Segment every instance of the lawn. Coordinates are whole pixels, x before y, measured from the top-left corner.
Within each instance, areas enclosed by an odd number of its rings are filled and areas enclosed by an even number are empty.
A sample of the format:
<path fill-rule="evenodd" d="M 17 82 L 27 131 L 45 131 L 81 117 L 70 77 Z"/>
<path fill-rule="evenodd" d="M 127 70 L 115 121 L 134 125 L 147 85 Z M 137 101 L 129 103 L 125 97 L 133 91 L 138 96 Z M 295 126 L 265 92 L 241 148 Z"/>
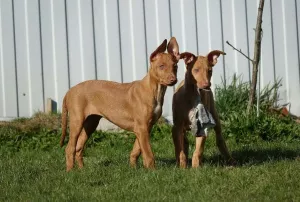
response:
<path fill-rule="evenodd" d="M 214 133 L 210 134 L 205 146 L 203 167 L 196 169 L 180 169 L 176 167 L 170 127 L 161 121 L 152 129 L 151 144 L 156 160 L 156 170 L 147 170 L 142 167 L 141 158 L 137 169 L 129 168 L 129 156 L 134 140 L 134 134 L 125 132 L 119 133 L 94 133 L 88 142 L 84 155 L 85 167 L 81 170 L 75 169 L 68 173 L 65 172 L 65 163 L 64 148 L 59 148 L 59 141 L 61 133 L 59 113 L 47 115 L 39 113 L 28 119 L 19 119 L 9 123 L 0 122 L 0 201 L 173 201 L 300 201 L 300 118 L 282 114 L 280 107 L 274 111 L 274 107 L 278 107 L 276 98 L 279 82 L 261 91 L 260 102 L 260 117 L 256 115 L 255 110 L 249 114 L 245 113 L 249 92 L 249 83 L 243 83 L 238 78 L 234 78 L 231 83 L 216 88 L 216 102 L 223 128 L 224 136 L 231 152 L 239 164 L 235 167 L 226 167 L 216 147 Z M 192 136 L 188 136 L 191 144 L 190 151 L 190 158 L 194 147 L 194 140 Z"/>
<path fill-rule="evenodd" d="M 234 141 L 228 140 L 228 146 L 239 163 L 236 167 L 225 167 L 215 145 L 215 138 L 213 133 L 209 136 L 206 146 L 203 168 L 193 169 L 180 169 L 175 166 L 173 147 L 169 127 L 165 126 L 159 132 L 154 133 L 151 142 L 156 159 L 156 170 L 147 170 L 142 167 L 141 160 L 137 169 L 130 168 L 128 163 L 130 151 L 134 141 L 134 135 L 127 133 L 97 133 L 90 138 L 85 151 L 85 166 L 82 170 L 76 169 L 69 173 L 65 172 L 64 148 L 59 147 L 60 130 L 40 131 L 15 137 L 10 128 L 6 128 L 6 135 L 1 134 L 0 163 L 0 201 L 300 201 L 300 145 L 298 141 L 287 143 L 278 141 L 268 142 L 261 141 L 248 144 L 239 144 Z M 189 136 L 191 143 L 190 154 L 193 149 L 193 137 Z"/>

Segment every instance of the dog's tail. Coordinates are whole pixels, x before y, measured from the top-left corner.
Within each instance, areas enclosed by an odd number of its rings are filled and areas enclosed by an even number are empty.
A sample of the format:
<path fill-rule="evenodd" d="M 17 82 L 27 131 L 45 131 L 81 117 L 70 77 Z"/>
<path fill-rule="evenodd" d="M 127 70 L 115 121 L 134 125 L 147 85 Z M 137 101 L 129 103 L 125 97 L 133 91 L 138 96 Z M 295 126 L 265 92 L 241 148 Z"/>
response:
<path fill-rule="evenodd" d="M 66 103 L 66 99 L 67 95 L 66 95 L 63 100 L 62 111 L 62 120 L 61 124 L 62 130 L 62 135 L 60 141 L 60 146 L 62 147 L 64 143 L 65 138 L 67 130 L 67 119 L 68 111 Z"/>

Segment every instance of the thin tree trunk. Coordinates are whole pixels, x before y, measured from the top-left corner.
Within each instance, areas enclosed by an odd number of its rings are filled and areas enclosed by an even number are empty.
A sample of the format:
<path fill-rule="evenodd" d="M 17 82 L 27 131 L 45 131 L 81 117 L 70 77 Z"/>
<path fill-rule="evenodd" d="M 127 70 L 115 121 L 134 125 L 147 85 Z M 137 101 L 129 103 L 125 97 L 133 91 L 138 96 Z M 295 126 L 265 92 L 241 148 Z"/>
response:
<path fill-rule="evenodd" d="M 261 30 L 262 20 L 263 10 L 264 4 L 264 0 L 260 0 L 258 11 L 256 27 L 255 32 L 255 37 L 254 54 L 254 58 L 252 61 L 253 68 L 252 71 L 252 77 L 250 90 L 248 106 L 247 107 L 247 113 L 249 114 L 253 106 L 254 101 L 255 97 L 257 81 L 257 77 L 259 64 L 260 60 L 261 48 L 262 28 Z"/>

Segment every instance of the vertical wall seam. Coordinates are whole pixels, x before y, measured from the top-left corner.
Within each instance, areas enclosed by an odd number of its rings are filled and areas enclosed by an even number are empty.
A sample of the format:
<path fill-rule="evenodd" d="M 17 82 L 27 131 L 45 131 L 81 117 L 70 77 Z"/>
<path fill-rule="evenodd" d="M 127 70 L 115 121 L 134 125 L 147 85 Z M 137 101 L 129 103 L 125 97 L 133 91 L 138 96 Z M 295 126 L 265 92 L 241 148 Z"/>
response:
<path fill-rule="evenodd" d="M 248 13 L 247 0 L 243 1 L 245 2 L 245 14 L 246 20 L 245 18 L 246 22 L 246 32 L 247 48 L 247 54 L 250 58 L 252 56 L 248 55 L 250 54 L 250 45 L 249 34 L 248 29 L 249 25 L 248 20 Z M 248 63 L 248 80 L 251 81 L 251 74 L 250 61 L 248 60 L 247 59 Z"/>
<path fill-rule="evenodd" d="M 124 74 L 123 67 L 123 62 L 122 58 L 123 58 L 122 50 L 121 35 L 121 26 L 120 15 L 120 11 L 119 0 L 117 0 L 117 6 L 118 14 L 117 12 L 118 17 L 117 15 L 118 19 L 118 27 L 119 43 L 119 49 L 120 59 L 121 77 L 121 81 L 123 84 L 124 78 L 123 72 Z"/>
<path fill-rule="evenodd" d="M 295 0 L 295 5 L 296 21 L 296 28 L 297 36 L 296 34 L 297 40 L 297 44 L 298 60 L 298 67 L 299 73 L 298 71 L 299 81 L 299 85 L 300 83 L 300 51 L 299 47 L 300 49 L 299 44 L 300 46 L 299 39 L 299 29 L 298 22 L 299 24 L 298 18 L 299 14 L 298 16 L 297 0 Z"/>
<path fill-rule="evenodd" d="M 71 82 L 70 67 L 70 62 L 69 47 L 69 38 L 68 33 L 69 35 L 68 30 L 68 23 L 67 8 L 67 0 L 64 1 L 65 11 L 65 20 L 66 36 L 66 41 L 67 61 L 68 77 L 68 87 L 70 90 L 71 86 Z"/>
<path fill-rule="evenodd" d="M 171 0 L 168 0 L 169 15 L 170 30 L 170 36 L 173 37 L 172 24 L 172 15 L 171 11 L 172 13 L 171 8 Z M 172 89 L 174 93 L 175 91 L 175 86 L 176 85 L 172 86 Z M 179 47 L 179 54 L 180 52 L 180 45 Z"/>
<path fill-rule="evenodd" d="M 94 54 L 94 58 L 95 74 L 95 78 L 97 81 L 98 77 L 97 64 L 97 51 L 96 44 L 95 29 L 95 21 L 94 6 L 94 0 L 91 0 L 92 14 L 92 31 L 93 39 L 93 43 L 94 51 L 93 49 Z"/>
<path fill-rule="evenodd" d="M 0 7 L 0 51 L 1 73 L 2 85 L 1 83 L 2 87 L 2 94 L 3 98 L 2 99 L 3 103 L 2 104 L 3 112 L 3 116 L 6 117 L 6 105 L 5 88 L 5 83 L 4 78 L 5 80 L 4 73 L 4 63 L 3 59 L 4 61 L 3 52 L 3 44 L 2 27 L 2 11 Z"/>
<path fill-rule="evenodd" d="M 16 95 L 17 107 L 16 105 L 17 109 L 17 117 L 19 117 L 20 116 L 19 111 L 19 100 L 18 79 L 17 62 L 17 58 L 16 43 L 16 39 L 15 22 L 15 15 L 14 17 L 15 13 L 14 6 L 14 1 L 12 1 L 12 10 L 13 26 L 13 35 L 14 51 L 14 56 L 15 72 L 16 89 Z"/>
<path fill-rule="evenodd" d="M 44 69 L 43 52 L 43 47 L 42 32 L 41 15 L 41 8 L 40 1 L 38 0 L 38 5 L 39 27 L 40 46 L 40 54 L 41 72 L 42 88 L 42 97 L 43 109 L 45 112 L 45 92 L 44 75 Z M 52 0 L 51 1 L 52 3 Z M 54 76 L 55 78 L 55 75 Z"/>
<path fill-rule="evenodd" d="M 219 1 L 220 7 L 220 18 L 221 24 L 220 22 L 221 26 L 221 34 L 222 46 L 222 50 L 225 51 L 224 40 L 224 34 L 223 19 L 223 11 L 222 4 L 221 0 Z M 225 58 L 224 56 L 222 57 L 223 63 L 223 76 L 224 80 L 223 80 L 226 87 L 226 78 L 225 63 Z"/>
<path fill-rule="evenodd" d="M 143 22 L 144 26 L 143 24 L 144 32 L 145 42 L 145 46 L 146 62 L 146 71 L 148 72 L 149 69 L 148 64 L 149 60 L 148 62 L 148 50 L 147 39 L 147 35 L 146 20 L 146 13 L 145 4 L 145 0 L 143 0 L 143 14 L 144 24 Z"/>
<path fill-rule="evenodd" d="M 195 16 L 194 14 L 195 19 L 195 23 L 196 37 L 196 45 L 197 43 L 196 48 L 196 52 L 198 56 L 199 54 L 199 49 L 198 44 L 199 46 L 198 31 L 198 25 L 197 10 L 197 4 L 196 2 L 198 1 L 194 0 L 194 8 Z"/>
<path fill-rule="evenodd" d="M 274 36 L 273 28 L 274 30 L 273 25 L 274 27 L 273 16 L 272 1 L 270 1 L 270 11 L 271 27 L 271 33 L 272 49 L 272 54 L 273 64 L 274 78 L 273 78 L 275 82 L 277 80 L 276 75 L 276 67 L 275 52 Z"/>

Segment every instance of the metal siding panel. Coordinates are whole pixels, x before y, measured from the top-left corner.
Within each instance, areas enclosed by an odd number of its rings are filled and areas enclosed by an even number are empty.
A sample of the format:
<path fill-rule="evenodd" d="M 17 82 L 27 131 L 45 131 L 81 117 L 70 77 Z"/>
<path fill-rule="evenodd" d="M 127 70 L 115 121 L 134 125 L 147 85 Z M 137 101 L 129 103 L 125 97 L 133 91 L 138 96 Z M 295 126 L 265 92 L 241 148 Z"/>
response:
<path fill-rule="evenodd" d="M 234 33 L 236 41 L 236 46 L 238 49 L 242 49 L 245 54 L 249 56 L 248 48 L 247 29 L 246 12 L 245 7 L 246 9 L 245 1 L 234 1 L 234 3 L 233 8 L 234 6 L 235 33 Z M 244 81 L 248 81 L 250 78 L 249 68 L 250 66 L 249 60 L 239 53 L 237 53 L 236 56 L 237 74 L 242 76 L 242 77 Z"/>
<path fill-rule="evenodd" d="M 2 90 L 0 102 L 0 116 L 5 117 L 14 117 L 18 116 L 17 97 L 17 88 L 15 66 L 14 38 L 13 15 L 12 4 L 11 0 L 1 0 L 0 3 L 0 70 L 0 86 L 2 86 Z"/>
<path fill-rule="evenodd" d="M 185 0 L 183 4 L 182 2 L 182 9 L 184 18 L 183 19 L 183 29 L 182 27 L 186 40 L 185 45 L 185 49 L 190 52 L 196 55 L 197 55 L 198 51 L 197 42 L 197 30 L 196 21 L 195 4 L 194 0 Z"/>
<path fill-rule="evenodd" d="M 251 1 L 247 0 L 247 22 L 248 28 L 247 26 L 248 36 L 248 47 L 249 57 L 252 58 L 253 58 L 254 54 L 254 50 L 255 34 L 256 20 L 257 16 L 257 12 L 258 6 L 257 1 Z M 251 63 L 249 75 L 251 78 L 252 74 L 252 65 Z M 265 6 L 267 6 L 266 4 L 266 0 L 265 2 Z M 263 19 L 265 14 L 265 12 L 263 15 Z M 263 27 L 264 25 L 264 21 L 262 25 Z M 263 39 L 264 41 L 264 36 Z"/>
<path fill-rule="evenodd" d="M 169 1 L 167 0 L 156 0 L 157 18 L 156 20 L 158 24 L 158 29 L 157 33 L 158 33 L 157 39 L 159 43 L 158 45 L 165 39 L 169 40 L 171 37 L 171 21 L 170 16 L 171 18 L 170 12 L 170 8 Z M 168 87 L 166 92 L 165 95 L 163 109 L 162 116 L 167 116 L 172 114 L 172 99 L 174 91 L 174 87 Z M 154 50 L 155 49 L 151 50 L 154 51 Z M 179 47 L 180 49 L 180 44 Z"/>
<path fill-rule="evenodd" d="M 44 99 L 50 98 L 56 102 L 57 106 L 57 110 L 60 111 L 61 109 L 63 97 L 69 88 L 69 84 L 67 48 L 66 30 L 65 11 L 65 4 L 64 0 L 41 0 L 41 14 L 42 36 L 43 51 L 44 83 Z"/>
<path fill-rule="evenodd" d="M 209 30 L 210 36 L 210 49 L 207 53 L 212 50 L 223 50 L 223 40 L 222 35 L 223 37 L 221 26 L 221 12 L 220 7 L 221 9 L 221 4 L 219 0 L 210 0 L 208 6 L 209 11 L 210 27 L 209 26 L 210 32 Z M 220 56 L 218 60 L 218 62 L 214 68 L 213 72 L 213 76 L 211 81 L 212 85 L 212 89 L 214 92 L 215 85 L 220 83 L 222 78 L 224 78 L 224 57 L 227 57 L 225 56 Z"/>
<path fill-rule="evenodd" d="M 195 54 L 205 55 L 212 49 L 224 49 L 227 55 L 219 58 L 219 63 L 214 70 L 213 84 L 219 84 L 225 72 L 227 80 L 235 73 L 244 73 L 243 80 L 248 80 L 252 70 L 248 71 L 249 63 L 245 58 L 226 44 L 227 40 L 252 58 L 253 54 L 257 9 L 259 0 L 254 1 L 216 0 L 135 0 L 129 1 L 107 0 L 90 0 L 86 1 L 78 0 L 26 0 L 22 1 L 0 0 L 1 31 L 0 39 L 0 80 L 1 86 L 0 117 L 17 116 L 31 116 L 33 112 L 44 109 L 44 101 L 48 96 L 58 102 L 58 109 L 61 109 L 61 101 L 68 88 L 84 80 L 97 78 L 123 82 L 130 82 L 134 80 L 143 78 L 147 71 L 149 56 L 163 40 L 175 36 L 178 42 L 181 52 L 189 51 Z M 299 48 L 300 4 L 296 1 L 266 1 L 263 16 L 263 30 L 261 68 L 261 88 L 275 78 L 283 78 L 283 85 L 280 89 L 280 95 L 281 103 L 292 102 L 291 112 L 300 115 L 300 95 Z M 171 116 L 173 88 L 168 88 L 165 97 L 163 116 Z M 179 61 L 178 78 L 180 82 L 184 78 L 185 68 L 183 61 Z"/>
<path fill-rule="evenodd" d="M 198 34 L 197 39 L 198 37 L 198 48 L 197 46 L 198 51 L 197 55 L 205 55 L 210 49 L 210 41 L 208 40 L 210 36 L 209 33 L 208 29 L 209 27 L 209 20 L 208 11 L 207 9 L 208 5 L 206 0 L 199 0 L 201 1 L 195 0 L 196 11 L 197 21 L 196 19 L 197 24 Z"/>
<path fill-rule="evenodd" d="M 30 5 L 27 0 L 25 1 L 15 1 L 14 7 L 15 11 L 15 26 L 17 35 L 16 36 L 17 69 L 19 101 L 20 116 L 31 116 L 35 112 L 44 110 L 43 92 L 42 75 L 42 69 L 40 43 L 39 13 L 38 5 L 38 1 L 30 1 Z"/>
<path fill-rule="evenodd" d="M 261 53 L 260 70 L 261 74 L 260 75 L 260 82 L 261 80 L 260 86 L 261 90 L 265 85 L 269 84 L 273 84 L 275 79 L 274 62 L 273 41 L 273 31 L 271 15 L 271 6 L 270 1 L 266 1 L 264 6 L 263 17 L 263 25 L 262 23 L 263 31 L 263 36 L 261 44 Z"/>
<path fill-rule="evenodd" d="M 224 42 L 228 41 L 234 46 L 236 46 L 235 38 L 234 35 L 235 31 L 233 17 L 233 12 L 232 1 L 230 0 L 223 0 L 221 1 L 222 11 L 223 30 L 223 34 Z M 237 72 L 235 60 L 236 56 L 238 53 L 232 49 L 229 45 L 225 44 L 224 47 L 224 51 L 226 52 L 226 56 L 224 58 L 224 63 L 225 72 L 227 83 L 231 80 L 233 75 Z"/>
<path fill-rule="evenodd" d="M 94 79 L 96 78 L 96 74 L 94 54 L 94 50 L 92 13 L 92 7 L 91 0 L 87 1 L 76 0 L 67 0 L 67 15 L 68 33 L 69 55 L 70 75 L 70 79 L 71 87 L 85 80 Z"/>
<path fill-rule="evenodd" d="M 56 67 L 56 87 L 57 99 L 56 97 L 57 105 L 57 110 L 61 110 L 63 98 L 66 93 L 70 87 L 69 69 L 68 60 L 67 34 L 65 6 L 65 0 L 53 0 L 53 30 L 52 31 L 55 38 L 53 45 L 53 51 L 55 55 Z"/>
<path fill-rule="evenodd" d="M 26 37 L 25 14 L 25 1 L 15 1 L 14 4 L 15 33 L 16 33 L 15 39 L 16 47 L 16 53 L 17 75 L 18 89 L 19 107 L 19 116 L 23 117 L 25 116 L 26 117 L 30 116 L 30 110 L 29 105 L 30 107 L 29 96 L 29 89 L 28 68 L 27 53 L 26 51 L 27 47 Z"/>
<path fill-rule="evenodd" d="M 274 45 L 275 65 L 275 74 L 276 78 L 281 78 L 282 80 L 282 85 L 279 89 L 280 103 L 282 104 L 287 103 L 287 93 L 286 76 L 285 69 L 286 65 L 285 60 L 285 44 L 284 27 L 283 8 L 283 4 L 282 6 L 283 1 L 271 1 L 272 9 L 272 18 L 274 23 L 273 26 Z"/>
<path fill-rule="evenodd" d="M 151 54 L 162 41 L 159 41 L 158 38 L 157 29 L 158 29 L 156 21 L 155 10 L 156 9 L 155 5 L 155 1 L 150 1 L 144 0 L 143 3 L 144 3 L 145 15 L 145 22 L 146 35 L 147 47 L 146 49 L 148 61 L 149 61 L 147 65 L 148 69 L 150 67 L 150 63 L 149 59 Z"/>
<path fill-rule="evenodd" d="M 171 21 L 172 35 L 176 37 L 178 43 L 180 48 L 180 53 L 188 51 L 190 51 L 186 49 L 186 45 L 185 40 L 186 42 L 185 35 L 184 26 L 183 22 L 184 14 L 182 10 L 181 9 L 182 4 L 183 6 L 184 1 L 180 0 L 172 0 L 171 2 L 170 0 L 171 17 Z M 178 71 L 177 75 L 178 79 L 178 83 L 174 86 L 178 86 L 178 85 L 184 78 L 186 68 L 184 63 L 183 60 L 180 60 L 178 64 Z"/>
<path fill-rule="evenodd" d="M 101 80 L 105 80 L 110 79 L 109 62 L 110 55 L 108 49 L 108 40 L 105 40 L 108 34 L 107 33 L 106 10 L 106 0 L 93 0 L 94 16 L 95 41 L 96 56 L 97 72 L 97 79 Z"/>
<path fill-rule="evenodd" d="M 134 80 L 141 79 L 147 74 L 147 70 L 146 49 L 146 42 L 144 24 L 143 2 L 139 0 L 133 0 L 135 1 L 131 1 L 131 19 L 132 21 L 131 34 L 132 54 L 134 55 L 133 59 L 135 69 L 135 73 L 136 77 L 135 76 Z"/>
<path fill-rule="evenodd" d="M 109 66 L 107 66 L 107 67 L 109 71 L 109 79 L 113 81 L 122 82 L 122 58 L 121 51 L 120 30 L 120 26 L 118 8 L 119 8 L 118 1 L 116 0 L 108 0 L 110 1 L 106 1 L 106 18 L 105 16 L 106 24 L 106 28 L 105 33 L 108 35 L 106 36 L 107 42 L 107 53 L 104 53 L 109 55 L 108 60 L 109 58 Z M 126 58 L 126 52 L 125 50 L 124 55 Z"/>
<path fill-rule="evenodd" d="M 133 26 L 130 11 L 131 13 L 131 8 L 130 1 L 119 1 L 120 28 L 121 38 L 122 61 L 123 69 L 123 82 L 130 82 L 136 79 L 136 73 L 134 60 L 133 45 L 131 34 L 132 34 L 131 27 Z"/>
<path fill-rule="evenodd" d="M 287 101 L 291 103 L 291 113 L 300 113 L 300 101 L 299 103 L 300 98 L 299 69 L 298 52 L 297 43 L 297 35 L 296 18 L 295 1 L 284 1 L 283 4 L 284 21 L 285 49 L 285 68 L 286 75 L 287 97 Z"/>

